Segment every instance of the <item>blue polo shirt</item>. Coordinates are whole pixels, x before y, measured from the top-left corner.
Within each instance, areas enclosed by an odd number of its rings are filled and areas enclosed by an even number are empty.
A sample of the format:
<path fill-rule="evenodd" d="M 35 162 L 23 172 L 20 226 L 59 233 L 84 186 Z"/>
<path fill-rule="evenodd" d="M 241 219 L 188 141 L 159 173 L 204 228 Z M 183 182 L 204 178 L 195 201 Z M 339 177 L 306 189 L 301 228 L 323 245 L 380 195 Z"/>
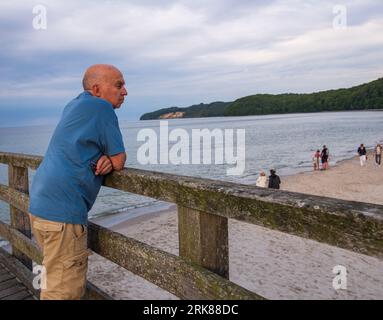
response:
<path fill-rule="evenodd" d="M 76 224 L 87 224 L 87 214 L 93 205 L 103 181 L 103 176 L 95 176 L 90 163 L 95 162 L 103 155 L 112 156 L 125 151 L 117 117 L 113 108 L 112 104 L 103 99 L 92 96 L 89 92 L 85 91 L 67 105 L 64 110 L 61 118 L 54 132 L 43 160 L 34 177 L 30 193 L 30 203 L 29 212 L 34 215 L 48 220 Z"/>

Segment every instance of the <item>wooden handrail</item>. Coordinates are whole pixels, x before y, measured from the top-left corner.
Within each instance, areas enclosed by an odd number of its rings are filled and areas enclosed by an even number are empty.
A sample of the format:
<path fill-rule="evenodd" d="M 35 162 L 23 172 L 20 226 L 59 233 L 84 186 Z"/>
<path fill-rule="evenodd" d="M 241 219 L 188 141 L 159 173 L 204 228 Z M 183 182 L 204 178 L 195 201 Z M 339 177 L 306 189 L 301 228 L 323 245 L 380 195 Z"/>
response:
<path fill-rule="evenodd" d="M 173 202 L 182 207 L 220 216 L 248 222 L 272 229 L 314 240 L 375 257 L 383 258 L 383 206 L 379 205 L 310 195 L 284 191 L 267 189 L 221 181 L 168 174 L 157 172 L 128 168 L 119 172 L 115 172 L 107 176 L 104 182 L 105 186 L 166 201 Z M 0 152 L 0 163 L 21 165 L 36 169 L 43 158 L 39 156 L 35 156 Z"/>

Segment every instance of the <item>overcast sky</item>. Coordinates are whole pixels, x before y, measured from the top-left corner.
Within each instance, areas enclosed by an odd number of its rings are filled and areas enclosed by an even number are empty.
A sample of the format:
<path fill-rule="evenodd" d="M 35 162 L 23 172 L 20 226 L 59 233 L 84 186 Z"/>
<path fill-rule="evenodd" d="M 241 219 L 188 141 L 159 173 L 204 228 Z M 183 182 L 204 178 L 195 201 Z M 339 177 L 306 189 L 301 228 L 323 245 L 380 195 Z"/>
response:
<path fill-rule="evenodd" d="M 230 101 L 246 95 L 260 93 L 309 92 L 353 86 L 383 77 L 383 0 L 315 1 L 218 0 L 200 1 L 143 0 L 123 1 L 72 0 L 60 1 L 25 1 L 1 1 L 0 9 L 0 126 L 56 124 L 65 104 L 82 91 L 81 83 L 82 75 L 87 66 L 96 63 L 110 63 L 121 69 L 125 76 L 129 95 L 121 109 L 117 111 L 120 118 L 134 120 L 146 112 L 169 106 L 187 106 L 201 102 Z M 47 29 L 36 29 L 33 24 L 40 11 L 33 13 L 33 8 L 39 4 L 45 5 L 47 16 Z M 347 10 L 347 15 L 336 9 L 337 4 Z"/>

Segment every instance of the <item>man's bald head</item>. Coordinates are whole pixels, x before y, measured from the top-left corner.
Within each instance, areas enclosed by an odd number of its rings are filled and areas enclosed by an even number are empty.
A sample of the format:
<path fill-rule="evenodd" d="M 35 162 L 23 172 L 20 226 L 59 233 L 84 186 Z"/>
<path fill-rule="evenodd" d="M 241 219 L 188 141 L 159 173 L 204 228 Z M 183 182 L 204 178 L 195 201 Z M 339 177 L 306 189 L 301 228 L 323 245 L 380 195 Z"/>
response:
<path fill-rule="evenodd" d="M 104 64 L 96 64 L 91 66 L 87 69 L 85 73 L 82 81 L 84 90 L 91 90 L 94 85 L 99 85 L 108 80 L 112 75 L 116 75 L 117 74 L 122 75 L 122 74 L 117 68 L 112 65 Z"/>
<path fill-rule="evenodd" d="M 94 96 L 104 99 L 108 101 L 112 104 L 114 108 L 120 107 L 124 100 L 124 96 L 128 94 L 124 86 L 125 82 L 122 74 L 120 70 L 115 67 L 111 65 L 105 64 L 96 64 L 89 67 L 86 71 L 83 78 L 83 88 Z"/>

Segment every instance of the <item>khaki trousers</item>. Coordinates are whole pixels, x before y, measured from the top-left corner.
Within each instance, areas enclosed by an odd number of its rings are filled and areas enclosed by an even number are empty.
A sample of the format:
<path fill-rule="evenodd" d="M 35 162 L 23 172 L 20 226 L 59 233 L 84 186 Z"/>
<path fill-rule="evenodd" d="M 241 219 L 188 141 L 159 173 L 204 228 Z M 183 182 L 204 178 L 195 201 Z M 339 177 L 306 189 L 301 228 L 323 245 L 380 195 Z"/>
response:
<path fill-rule="evenodd" d="M 29 215 L 31 223 L 31 228 L 36 240 L 42 251 L 43 255 L 43 271 L 41 275 L 41 287 L 40 300 L 78 300 L 84 295 L 86 286 L 86 277 L 88 265 L 88 257 L 91 251 L 87 249 L 87 229 L 85 225 L 56 222 L 47 220 L 31 215 Z"/>

